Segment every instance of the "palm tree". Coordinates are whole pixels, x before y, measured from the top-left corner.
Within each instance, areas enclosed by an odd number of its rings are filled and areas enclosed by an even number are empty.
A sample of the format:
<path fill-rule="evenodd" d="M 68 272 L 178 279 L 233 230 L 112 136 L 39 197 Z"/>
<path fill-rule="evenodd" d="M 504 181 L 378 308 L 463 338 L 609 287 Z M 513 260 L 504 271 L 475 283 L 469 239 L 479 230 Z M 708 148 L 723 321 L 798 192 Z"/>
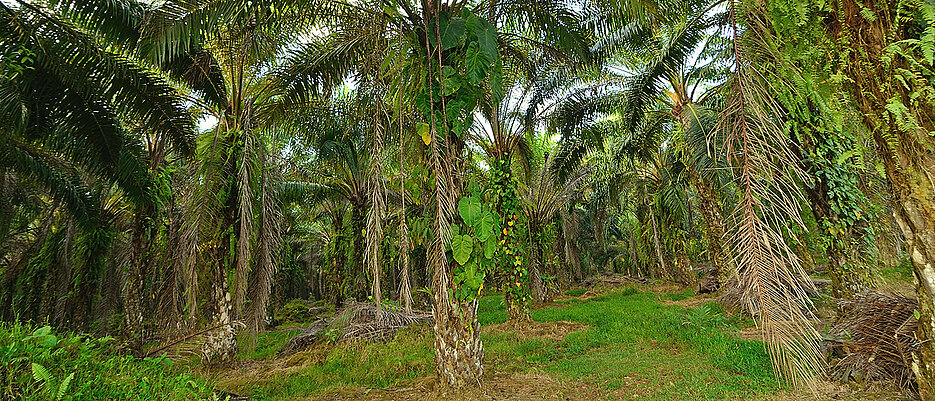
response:
<path fill-rule="evenodd" d="M 835 61 L 842 63 L 842 72 L 853 82 L 845 88 L 860 111 L 865 125 L 873 132 L 874 140 L 880 150 L 887 175 L 898 200 L 894 215 L 904 236 L 915 273 L 919 303 L 919 324 L 918 337 L 922 344 L 919 351 L 913 355 L 914 366 L 922 400 L 935 400 L 935 320 L 935 271 L 933 259 L 935 252 L 935 191 L 930 178 L 935 168 L 935 155 L 931 150 L 935 145 L 931 132 L 935 131 L 935 104 L 930 97 L 918 100 L 915 95 L 932 90 L 931 50 L 931 37 L 922 31 L 932 24 L 931 4 L 923 2 L 892 2 L 844 1 L 831 7 L 827 17 L 816 22 L 823 29 L 829 29 L 833 37 L 823 44 Z M 881 16 L 900 15 L 900 18 L 862 18 L 856 12 L 863 12 Z M 850 46 L 857 43 L 868 50 L 864 52 L 853 51 Z M 915 69 L 911 77 L 905 75 L 908 69 Z M 857 32 L 873 32 L 863 36 Z"/>
<path fill-rule="evenodd" d="M 614 73 L 602 78 L 594 88 L 567 102 L 555 123 L 570 135 L 562 155 L 563 164 L 575 165 L 574 156 L 580 159 L 589 145 L 593 150 L 602 143 L 602 139 L 588 139 L 591 135 L 607 131 L 585 124 L 594 111 L 617 112 L 620 120 L 615 120 L 613 131 L 637 131 L 662 124 L 673 124 L 683 132 L 673 137 L 675 147 L 682 149 L 688 177 L 699 200 L 699 206 L 707 227 L 705 231 L 710 258 L 715 268 L 717 281 L 725 284 L 730 274 L 729 259 L 722 245 L 724 226 L 721 215 L 719 193 L 726 180 L 714 159 L 721 159 L 712 154 L 714 147 L 708 146 L 713 126 L 710 112 L 704 107 L 718 91 L 716 86 L 723 80 L 727 71 L 723 64 L 722 56 L 725 40 L 716 33 L 712 35 L 708 30 L 723 24 L 726 14 L 711 11 L 719 3 L 694 2 L 680 2 L 677 7 L 668 8 L 665 12 L 642 9 L 628 10 L 621 15 L 610 10 L 601 15 L 606 21 L 600 26 L 606 31 L 599 45 L 603 51 L 621 53 L 619 68 L 625 75 Z"/>
<path fill-rule="evenodd" d="M 154 208 L 152 185 L 153 168 L 170 152 L 185 155 L 191 154 L 194 125 L 184 106 L 179 92 L 144 65 L 124 56 L 121 37 L 126 31 L 105 33 L 102 27 L 109 21 L 90 21 L 79 18 L 67 8 L 49 9 L 21 1 L 16 9 L 3 3 L 0 9 L 6 63 L 0 84 L 4 99 L 0 169 L 8 179 L 26 179 L 36 184 L 68 209 L 82 228 L 91 231 L 108 230 L 109 218 L 101 215 L 101 199 L 92 195 L 101 192 L 88 187 L 115 184 L 139 211 Z M 130 338 L 139 338 L 142 315 L 139 305 L 138 281 L 141 251 L 138 245 L 131 261 L 126 306 Z M 92 303 L 90 281 L 79 279 L 77 320 L 87 323 Z M 89 258 L 80 272 L 82 278 L 93 280 L 100 258 Z M 142 147 L 142 138 L 158 138 L 159 149 Z M 108 241 L 96 241 L 97 253 L 110 246 Z M 142 156 L 148 153 L 149 163 Z"/>
<path fill-rule="evenodd" d="M 573 32 L 578 26 L 575 15 L 560 1 L 529 1 L 486 3 L 471 8 L 463 2 L 430 1 L 401 1 L 395 10 L 374 2 L 357 3 L 335 12 L 333 29 L 325 36 L 306 45 L 293 56 L 295 67 L 283 71 L 283 76 L 292 78 L 284 89 L 284 99 L 307 99 L 307 94 L 331 87 L 353 73 L 366 86 L 378 89 L 389 87 L 405 87 L 408 100 L 418 106 L 429 128 L 424 130 L 431 165 L 436 181 L 435 238 L 429 248 L 428 259 L 434 273 L 437 370 L 446 383 L 459 387 L 474 382 L 482 370 L 480 342 L 476 334 L 475 303 L 456 305 L 447 297 L 450 274 L 444 249 L 454 205 L 459 197 L 461 181 L 455 174 L 462 164 L 464 141 L 449 129 L 464 126 L 463 116 L 470 114 L 481 92 L 471 94 L 473 101 L 460 104 L 440 95 L 445 91 L 437 74 L 446 66 L 457 71 L 462 65 L 446 65 L 458 56 L 464 58 L 466 49 L 461 43 L 475 43 L 471 54 L 484 56 L 473 60 L 472 80 L 483 81 L 483 91 L 493 95 L 495 105 L 502 96 L 501 74 L 493 74 L 494 80 L 487 81 L 489 67 L 499 68 L 501 59 L 518 64 L 532 65 L 525 50 L 531 43 L 558 49 L 567 36 L 544 35 L 547 29 Z M 488 22 L 475 28 L 494 27 L 490 30 L 465 31 L 463 13 L 472 8 L 485 17 L 471 20 Z M 382 82 L 381 75 L 385 70 L 400 71 L 393 82 Z M 379 101 L 373 114 L 380 114 L 390 102 Z M 476 42 L 478 33 L 484 42 Z M 460 123 L 447 127 L 453 120 Z M 530 29 L 512 29 L 519 26 Z"/>
<path fill-rule="evenodd" d="M 279 4 L 263 1 L 214 1 L 201 4 L 169 1 L 152 6 L 134 2 L 115 5 L 103 1 L 86 8 L 83 3 L 66 1 L 80 15 L 108 14 L 112 23 L 104 28 L 131 26 L 134 30 L 133 53 L 164 70 L 169 76 L 192 91 L 189 99 L 200 112 L 215 119 L 218 124 L 200 137 L 197 162 L 187 190 L 187 215 L 180 256 L 180 276 L 188 277 L 189 310 L 194 312 L 197 288 L 196 271 L 201 261 L 210 261 L 207 276 L 212 287 L 208 292 L 214 325 L 220 328 L 210 335 L 204 351 L 205 359 L 223 361 L 231 358 L 235 349 L 233 321 L 245 317 L 255 330 L 264 324 L 271 283 L 275 270 L 275 254 L 279 246 L 279 207 L 276 192 L 279 187 L 277 170 L 270 164 L 275 126 L 271 124 L 278 110 L 274 106 L 276 76 L 269 72 L 278 66 L 277 56 L 306 28 L 311 17 L 291 3 Z M 227 269 L 234 270 L 232 289 L 228 290 Z"/>
<path fill-rule="evenodd" d="M 561 182 L 551 174 L 552 153 L 546 151 L 537 166 L 538 170 L 526 175 L 526 181 L 520 188 L 520 195 L 523 202 L 523 210 L 527 221 L 530 239 L 529 243 L 528 262 L 532 296 L 539 302 L 544 302 L 546 295 L 542 280 L 542 269 L 545 252 L 545 244 L 542 235 L 547 225 L 552 223 L 555 218 L 564 210 L 568 208 L 573 198 L 577 196 L 580 189 L 586 182 L 589 175 L 589 168 L 584 166 Z"/>

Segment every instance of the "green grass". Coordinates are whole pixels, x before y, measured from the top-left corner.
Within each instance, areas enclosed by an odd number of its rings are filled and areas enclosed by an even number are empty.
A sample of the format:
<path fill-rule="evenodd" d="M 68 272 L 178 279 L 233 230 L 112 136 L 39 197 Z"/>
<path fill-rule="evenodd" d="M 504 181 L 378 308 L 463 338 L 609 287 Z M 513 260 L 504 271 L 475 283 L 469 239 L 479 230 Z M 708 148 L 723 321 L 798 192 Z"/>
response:
<path fill-rule="evenodd" d="M 587 292 L 587 290 L 583 288 L 578 288 L 574 289 L 571 289 L 564 292 L 564 295 L 571 296 L 575 297 L 580 296 Z"/>
<path fill-rule="evenodd" d="M 515 333 L 484 330 L 483 338 L 488 372 L 542 372 L 564 382 L 577 382 L 611 398 L 638 396 L 644 400 L 700 400 L 745 399 L 780 388 L 761 343 L 742 340 L 735 333 L 744 322 L 738 318 L 728 319 L 714 303 L 695 308 L 663 304 L 660 299 L 686 299 L 691 291 L 664 295 L 628 288 L 586 300 L 574 299 L 564 301 L 562 307 L 550 307 L 532 311 L 533 319 L 539 322 L 570 321 L 588 325 L 587 329 L 571 333 L 559 342 L 537 337 L 523 339 Z M 244 383 L 236 388 L 258 400 L 276 400 L 310 396 L 331 388 L 347 386 L 390 387 L 403 380 L 432 374 L 432 340 L 430 327 L 418 327 L 401 333 L 397 339 L 386 344 L 341 344 L 314 358 L 321 358 L 296 372 L 278 376 L 260 383 Z M 489 296 L 481 299 L 478 318 L 482 325 L 501 323 L 507 319 L 501 296 Z"/>
<path fill-rule="evenodd" d="M 238 393 L 247 393 L 257 400 L 274 400 L 291 399 L 318 393 L 327 389 L 349 386 L 387 387 L 404 380 L 421 376 L 431 371 L 433 362 L 431 329 L 427 326 L 421 325 L 399 332 L 395 339 L 387 344 L 379 343 L 353 343 L 339 344 L 322 354 L 314 354 L 309 356 L 318 359 L 305 369 L 277 376 L 273 379 L 260 383 L 239 383 L 230 388 Z"/>
<path fill-rule="evenodd" d="M 0 400 L 162 400 L 166 401 L 185 400 L 212 400 L 213 390 L 208 383 L 164 358 L 150 358 L 140 359 L 117 353 L 111 345 L 112 338 L 93 339 L 56 333 L 47 327 L 38 328 L 17 323 L 0 323 Z"/>
<path fill-rule="evenodd" d="M 693 289 L 687 289 L 683 291 L 676 293 L 668 293 L 664 294 L 664 298 L 673 301 L 681 301 L 691 297 L 696 294 Z"/>
<path fill-rule="evenodd" d="M 249 335 L 251 334 L 238 335 L 237 342 L 242 345 L 238 351 L 237 358 L 247 360 L 259 360 L 270 359 L 276 355 L 276 354 L 288 340 L 302 332 L 302 328 L 291 325 L 295 328 L 285 329 L 279 329 L 266 333 L 262 333 L 258 335 Z"/>
<path fill-rule="evenodd" d="M 898 283 L 896 282 L 910 283 L 914 282 L 913 270 L 910 262 L 908 258 L 904 258 L 899 265 L 888 267 L 882 267 L 880 273 L 885 283 Z"/>

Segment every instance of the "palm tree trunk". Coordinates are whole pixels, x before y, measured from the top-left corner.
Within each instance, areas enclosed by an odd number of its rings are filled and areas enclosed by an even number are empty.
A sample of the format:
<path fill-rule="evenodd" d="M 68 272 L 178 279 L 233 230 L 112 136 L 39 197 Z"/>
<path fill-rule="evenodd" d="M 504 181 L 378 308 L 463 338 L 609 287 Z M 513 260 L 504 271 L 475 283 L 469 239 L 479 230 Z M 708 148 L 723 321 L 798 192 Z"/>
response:
<path fill-rule="evenodd" d="M 892 42 L 902 40 L 908 29 L 899 23 L 908 23 L 912 19 L 881 17 L 885 15 L 897 15 L 904 5 L 896 1 L 845 0 L 839 5 L 830 19 L 833 32 L 846 43 L 860 44 L 861 52 L 849 51 L 844 54 L 849 56 L 846 72 L 853 85 L 845 85 L 856 102 L 882 153 L 882 159 L 897 200 L 894 212 L 897 223 L 906 240 L 906 248 L 913 266 L 919 305 L 917 337 L 921 343 L 919 350 L 913 354 L 912 368 L 916 376 L 921 398 L 925 401 L 935 400 L 935 183 L 935 152 L 935 139 L 929 133 L 935 131 L 935 107 L 930 100 L 918 101 L 905 85 L 911 85 L 915 91 L 931 90 L 932 86 L 928 76 L 918 78 L 901 85 L 894 77 L 903 69 L 912 69 L 906 59 L 885 52 Z M 898 120 L 890 110 L 894 102 L 907 110 L 900 118 L 911 119 L 910 123 Z M 866 12 L 882 16 L 871 20 L 860 16 Z"/>
<path fill-rule="evenodd" d="M 605 225 L 606 211 L 603 207 L 599 207 L 599 208 L 594 214 L 594 236 L 597 243 L 598 248 L 603 255 L 606 251 L 604 234 L 605 232 Z M 601 265 L 601 270 L 605 269 Z"/>
<path fill-rule="evenodd" d="M 410 267 L 409 254 L 411 247 L 409 240 L 409 231 L 406 219 L 405 206 L 405 190 L 403 185 L 402 195 L 403 201 L 400 219 L 399 236 L 400 236 L 399 247 L 399 265 L 400 272 L 399 297 L 402 301 L 404 307 L 407 312 L 411 311 L 412 307 L 412 299 L 410 275 Z"/>
<path fill-rule="evenodd" d="M 651 222 L 651 226 L 653 230 L 653 236 L 654 246 L 658 261 L 660 266 L 660 270 L 659 274 L 665 277 L 669 275 L 666 263 L 664 258 L 663 253 L 660 242 L 659 237 L 655 214 L 651 210 L 649 213 Z"/>
<path fill-rule="evenodd" d="M 530 238 L 530 250 L 529 254 L 530 258 L 528 262 L 530 282 L 530 291 L 533 298 L 538 302 L 543 302 L 545 297 L 540 268 L 543 258 L 541 235 L 541 229 L 538 223 L 530 222 L 529 226 Z"/>
<path fill-rule="evenodd" d="M 562 229 L 564 240 L 564 248 L 566 260 L 567 262 L 571 263 L 574 276 L 580 282 L 583 278 L 583 273 L 578 251 L 577 240 L 577 223 L 571 219 L 575 218 L 572 213 L 565 213 L 563 210 L 562 221 Z"/>
<path fill-rule="evenodd" d="M 383 240 L 384 198 L 384 188 L 381 180 L 382 176 L 383 160 L 381 156 L 383 151 L 383 128 L 380 122 L 382 113 L 378 113 L 375 117 L 375 127 L 371 143 L 370 160 L 368 167 L 368 190 L 370 202 L 367 218 L 365 262 L 372 275 L 372 294 L 374 302 L 378 310 L 382 310 L 381 269 L 381 244 Z"/>
<path fill-rule="evenodd" d="M 700 200 L 699 205 L 706 226 L 705 235 L 711 262 L 715 270 L 716 289 L 727 283 L 733 273 L 728 255 L 723 249 L 722 240 L 724 233 L 724 226 L 720 211 L 719 202 L 713 188 L 698 173 L 695 168 L 689 168 L 689 175 L 692 183 L 695 188 Z"/>
<path fill-rule="evenodd" d="M 132 219 L 131 238 L 131 252 L 126 284 L 124 301 L 125 317 L 130 345 L 135 351 L 139 351 L 142 344 L 142 324 L 143 320 L 142 309 L 142 267 L 144 255 L 144 221 L 145 211 L 137 207 Z"/>
<path fill-rule="evenodd" d="M 556 277 L 561 276 L 564 281 L 569 276 L 566 276 L 567 272 L 564 268 L 566 265 L 564 250 L 564 230 L 556 226 L 556 233 L 551 245 L 551 254 L 554 259 L 554 265 L 552 269 L 555 273 Z"/>
<path fill-rule="evenodd" d="M 365 222 L 365 208 L 364 204 L 355 204 L 352 210 L 352 223 L 353 257 L 353 273 L 355 278 L 352 293 L 355 298 L 359 300 L 366 298 L 366 285 L 365 281 L 366 271 L 364 265 L 364 260 L 365 238 L 364 232 Z"/>
<path fill-rule="evenodd" d="M 458 194 L 450 176 L 450 170 L 445 166 L 438 147 L 437 136 L 432 139 L 433 148 L 433 160 L 436 184 L 435 218 L 434 227 L 436 235 L 429 245 L 428 254 L 429 263 L 433 268 L 433 309 L 435 340 L 434 344 L 436 371 L 444 385 L 455 388 L 461 388 L 478 383 L 483 374 L 483 346 L 479 336 L 479 325 L 477 319 L 478 300 L 467 302 L 449 298 L 449 289 L 450 268 L 445 251 L 445 238 L 449 231 L 448 217 L 454 213 L 446 209 L 446 199 L 458 199 Z"/>
<path fill-rule="evenodd" d="M 331 265 L 331 279 L 330 298 L 335 307 L 339 307 L 343 305 L 345 299 L 344 284 L 346 257 L 344 251 L 343 253 L 345 240 L 343 231 L 345 230 L 344 223 L 344 214 L 340 211 L 335 212 L 334 225 L 336 234 L 332 244 Z"/>
<path fill-rule="evenodd" d="M 830 233 L 830 244 L 827 249 L 828 257 L 828 272 L 832 282 L 832 297 L 849 298 L 873 286 L 873 276 L 869 266 L 862 259 L 870 252 L 859 250 L 860 244 L 866 232 L 866 227 L 861 225 L 859 220 L 855 223 L 841 226 L 838 222 L 845 221 L 841 217 L 850 218 L 854 216 L 841 216 L 854 212 L 841 208 L 847 204 L 835 208 L 832 204 L 832 185 L 841 192 L 849 190 L 858 191 L 856 185 L 852 187 L 837 183 L 829 177 L 827 162 L 834 162 L 837 157 L 834 153 L 829 154 L 827 150 L 815 152 L 821 142 L 828 139 L 806 134 L 791 134 L 791 138 L 796 144 L 794 152 L 813 179 L 812 183 L 804 188 L 814 217 L 822 228 L 835 226 L 841 230 Z M 821 162 L 807 156 L 802 152 L 817 153 L 832 160 Z M 836 148 L 832 143 L 825 146 Z"/>
<path fill-rule="evenodd" d="M 229 247 L 230 242 L 227 236 L 223 236 L 215 253 L 215 262 L 211 263 L 212 267 L 210 277 L 210 290 L 209 294 L 213 315 L 212 327 L 218 327 L 209 333 L 202 348 L 202 362 L 207 365 L 214 365 L 223 364 L 232 360 L 236 354 L 236 343 L 235 330 L 232 324 L 232 302 L 227 281 L 226 268 L 230 262 Z"/>

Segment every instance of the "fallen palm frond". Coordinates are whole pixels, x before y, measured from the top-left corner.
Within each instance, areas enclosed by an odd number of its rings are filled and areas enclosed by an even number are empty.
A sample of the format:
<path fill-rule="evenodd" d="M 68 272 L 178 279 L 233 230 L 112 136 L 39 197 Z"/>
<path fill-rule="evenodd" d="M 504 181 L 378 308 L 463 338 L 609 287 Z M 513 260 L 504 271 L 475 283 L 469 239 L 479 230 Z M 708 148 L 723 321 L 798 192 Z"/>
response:
<path fill-rule="evenodd" d="M 183 355 L 188 356 L 199 354 L 203 343 L 205 342 L 204 338 L 208 333 L 226 326 L 232 326 L 236 329 L 245 327 L 244 323 L 239 320 L 234 322 L 216 325 L 203 329 L 181 335 L 168 341 L 164 344 L 146 352 L 143 357 L 151 357 L 156 356 L 161 353 L 167 353 L 171 350 L 175 356 L 179 356 Z"/>
<path fill-rule="evenodd" d="M 913 313 L 918 307 L 918 301 L 897 295 L 873 291 L 867 291 L 850 299 L 840 300 L 837 304 L 842 313 L 840 319 L 831 327 L 831 348 L 833 354 L 842 353 L 842 357 L 832 362 L 829 369 L 829 374 L 833 379 L 844 382 L 855 381 L 869 384 L 873 382 L 896 382 L 903 390 L 915 387 L 915 378 L 911 369 L 912 355 L 921 345 L 914 335 L 918 322 Z"/>
<path fill-rule="evenodd" d="M 607 284 L 615 286 L 618 286 L 629 283 L 635 283 L 645 285 L 652 285 L 653 283 L 650 279 L 643 277 L 636 277 L 625 275 L 605 273 L 589 277 L 583 281 L 586 286 L 594 286 L 600 284 Z"/>
<path fill-rule="evenodd" d="M 357 340 L 374 341 L 381 341 L 389 339 L 400 330 L 415 324 L 432 320 L 432 313 L 415 310 L 407 312 L 401 308 L 378 307 L 371 302 L 357 302 L 349 301 L 344 308 L 335 313 L 334 317 L 317 319 L 301 333 L 288 341 L 279 352 L 279 356 L 287 355 L 304 350 L 320 340 L 339 341 L 353 341 Z"/>
<path fill-rule="evenodd" d="M 777 374 L 795 385 L 804 384 L 812 388 L 817 374 L 823 370 L 824 363 L 818 352 L 820 337 L 814 326 L 813 304 L 808 296 L 811 284 L 792 249 L 786 243 L 789 226 L 802 226 L 799 203 L 800 195 L 796 181 L 806 179 L 791 150 L 792 145 L 782 128 L 784 117 L 782 109 L 773 96 L 776 91 L 793 91 L 780 77 L 766 75 L 762 68 L 770 59 L 769 55 L 758 53 L 766 50 L 768 29 L 757 24 L 755 12 L 743 15 L 748 29 L 738 32 L 738 8 L 742 6 L 731 1 L 731 16 L 733 21 L 734 75 L 728 83 L 726 100 L 716 132 L 723 136 L 724 147 L 739 193 L 738 205 L 732 216 L 732 222 L 727 239 L 737 267 L 735 283 L 739 288 L 739 305 L 756 318 L 758 326 L 762 329 L 768 352 Z"/>

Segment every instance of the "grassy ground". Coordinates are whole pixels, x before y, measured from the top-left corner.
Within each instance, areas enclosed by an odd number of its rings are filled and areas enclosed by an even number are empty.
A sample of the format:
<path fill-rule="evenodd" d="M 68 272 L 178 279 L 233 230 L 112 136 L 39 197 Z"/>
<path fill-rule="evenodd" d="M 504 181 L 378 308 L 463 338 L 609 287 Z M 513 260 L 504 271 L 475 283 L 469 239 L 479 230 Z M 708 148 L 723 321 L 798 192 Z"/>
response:
<path fill-rule="evenodd" d="M 505 324 L 506 314 L 500 296 L 491 296 L 481 299 L 479 315 L 486 352 L 486 375 L 481 392 L 465 398 L 571 399 L 578 398 L 664 400 L 728 400 L 758 398 L 783 389 L 775 379 L 761 342 L 742 340 L 736 331 L 747 323 L 728 317 L 712 302 L 690 298 L 691 292 L 659 292 L 647 289 L 626 288 L 613 290 L 595 297 L 579 292 L 532 312 L 534 324 L 516 326 Z M 224 372 L 215 377 L 221 388 L 259 400 L 338 399 L 438 399 L 431 379 L 433 362 L 431 328 L 422 326 L 403 331 L 393 341 L 378 344 L 352 343 L 320 347 L 280 360 L 267 359 L 275 348 L 289 337 L 285 334 L 262 334 L 257 341 L 257 351 L 242 356 L 251 359 L 232 371 Z"/>
<path fill-rule="evenodd" d="M 215 399 L 211 385 L 188 370 L 174 364 L 166 358 L 150 358 L 140 359 L 117 352 L 113 347 L 113 338 L 95 339 L 58 333 L 46 326 L 41 328 L 15 323 L 0 323 L 0 400 L 163 400 L 168 401 L 211 400 Z"/>

